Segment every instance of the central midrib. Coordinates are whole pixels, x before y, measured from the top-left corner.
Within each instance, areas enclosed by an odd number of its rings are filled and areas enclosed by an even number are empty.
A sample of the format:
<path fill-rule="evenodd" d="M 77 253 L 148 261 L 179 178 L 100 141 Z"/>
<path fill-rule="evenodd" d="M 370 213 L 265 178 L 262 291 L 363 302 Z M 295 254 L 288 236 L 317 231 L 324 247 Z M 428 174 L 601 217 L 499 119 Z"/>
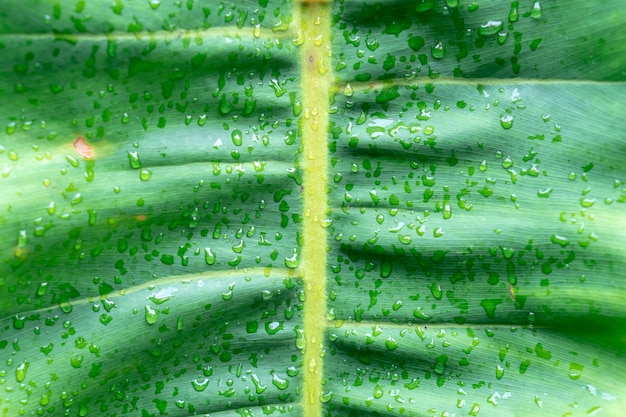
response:
<path fill-rule="evenodd" d="M 306 342 L 303 361 L 303 417 L 320 417 L 322 413 L 321 393 L 323 380 L 324 335 L 326 327 L 326 230 L 324 226 L 328 217 L 327 186 L 327 170 L 328 151 L 327 144 L 329 92 L 332 81 L 330 67 L 331 52 L 330 43 L 331 2 L 304 0 L 300 4 L 300 18 L 299 27 L 304 37 L 304 42 L 301 48 L 301 64 L 302 78 L 301 85 L 303 109 L 302 128 L 303 152 L 300 158 L 304 174 L 303 186 L 304 212 L 303 232 L 305 237 L 302 253 L 303 278 L 305 287 L 304 316 L 304 334 Z"/>

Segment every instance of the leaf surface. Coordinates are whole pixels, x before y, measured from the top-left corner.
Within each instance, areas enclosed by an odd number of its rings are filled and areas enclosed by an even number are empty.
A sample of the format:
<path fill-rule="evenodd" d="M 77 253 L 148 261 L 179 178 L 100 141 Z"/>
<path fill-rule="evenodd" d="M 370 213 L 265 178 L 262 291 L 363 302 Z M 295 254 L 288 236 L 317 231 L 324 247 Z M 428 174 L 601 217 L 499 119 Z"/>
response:
<path fill-rule="evenodd" d="M 626 211 L 624 117 L 626 27 L 619 0 L 598 6 L 585 1 L 372 1 L 296 2 L 266 0 L 229 2 L 28 1 L 10 1 L 0 13 L 0 124 L 0 360 L 0 415 L 298 415 L 355 416 L 359 415 L 618 416 L 626 403 L 626 308 Z"/>

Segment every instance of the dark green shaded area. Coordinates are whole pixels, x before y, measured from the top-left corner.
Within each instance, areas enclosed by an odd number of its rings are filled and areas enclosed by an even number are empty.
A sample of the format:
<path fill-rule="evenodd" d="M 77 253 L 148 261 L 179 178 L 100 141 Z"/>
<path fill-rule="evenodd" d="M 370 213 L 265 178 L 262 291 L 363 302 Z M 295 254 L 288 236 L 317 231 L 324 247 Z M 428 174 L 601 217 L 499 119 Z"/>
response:
<path fill-rule="evenodd" d="M 73 39 L 85 33 L 96 34 L 122 32 L 136 34 L 140 38 L 151 32 L 170 32 L 174 37 L 185 31 L 200 31 L 214 28 L 249 29 L 256 27 L 285 31 L 292 21 L 292 2 L 287 0 L 245 0 L 231 3 L 225 2 L 203 2 L 195 0 L 168 1 L 158 0 L 133 1 L 123 0 L 113 0 L 108 2 L 85 0 L 78 0 L 73 2 L 32 0 L 25 2 L 18 0 L 6 0 L 0 12 L 0 33 L 15 34 L 53 33 L 61 39 Z"/>
<path fill-rule="evenodd" d="M 337 79 L 341 82 L 364 81 L 363 76 L 373 80 L 451 77 L 460 78 L 512 78 L 616 80 L 626 80 L 626 34 L 624 30 L 623 5 L 619 0 L 599 4 L 583 0 L 563 2 L 545 1 L 528 2 L 487 0 L 469 2 L 457 1 L 365 1 L 340 0 L 333 2 L 334 30 L 341 35 L 333 37 L 334 63 Z M 396 62 L 393 66 L 388 65 L 387 56 L 393 56 Z"/>

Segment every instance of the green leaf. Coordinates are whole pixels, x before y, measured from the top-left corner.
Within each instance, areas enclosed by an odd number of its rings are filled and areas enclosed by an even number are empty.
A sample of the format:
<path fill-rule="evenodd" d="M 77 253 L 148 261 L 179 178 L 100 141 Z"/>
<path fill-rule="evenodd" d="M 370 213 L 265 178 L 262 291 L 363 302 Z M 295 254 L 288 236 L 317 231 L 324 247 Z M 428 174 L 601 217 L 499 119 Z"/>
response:
<path fill-rule="evenodd" d="M 0 12 L 0 371 L 0 415 L 141 416 L 176 415 L 289 415 L 321 416 L 396 415 L 429 416 L 619 416 L 626 403 L 626 186 L 624 96 L 626 92 L 626 23 L 619 0 L 597 5 L 581 0 L 560 3 L 549 1 L 318 1 L 246 0 L 236 2 L 160 1 L 9 1 Z"/>

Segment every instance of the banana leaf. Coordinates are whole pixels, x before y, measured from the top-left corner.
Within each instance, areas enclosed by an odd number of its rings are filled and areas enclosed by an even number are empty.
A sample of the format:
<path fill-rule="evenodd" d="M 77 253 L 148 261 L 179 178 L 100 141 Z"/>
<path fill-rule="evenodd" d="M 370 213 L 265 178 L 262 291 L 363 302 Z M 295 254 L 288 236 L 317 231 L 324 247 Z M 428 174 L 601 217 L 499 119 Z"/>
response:
<path fill-rule="evenodd" d="M 6 0 L 0 12 L 0 343 L 0 416 L 341 416 L 620 416 L 626 404 L 626 232 L 626 18 L 620 1 L 382 0 L 291 1 L 287 0 L 194 1 L 128 0 Z"/>

